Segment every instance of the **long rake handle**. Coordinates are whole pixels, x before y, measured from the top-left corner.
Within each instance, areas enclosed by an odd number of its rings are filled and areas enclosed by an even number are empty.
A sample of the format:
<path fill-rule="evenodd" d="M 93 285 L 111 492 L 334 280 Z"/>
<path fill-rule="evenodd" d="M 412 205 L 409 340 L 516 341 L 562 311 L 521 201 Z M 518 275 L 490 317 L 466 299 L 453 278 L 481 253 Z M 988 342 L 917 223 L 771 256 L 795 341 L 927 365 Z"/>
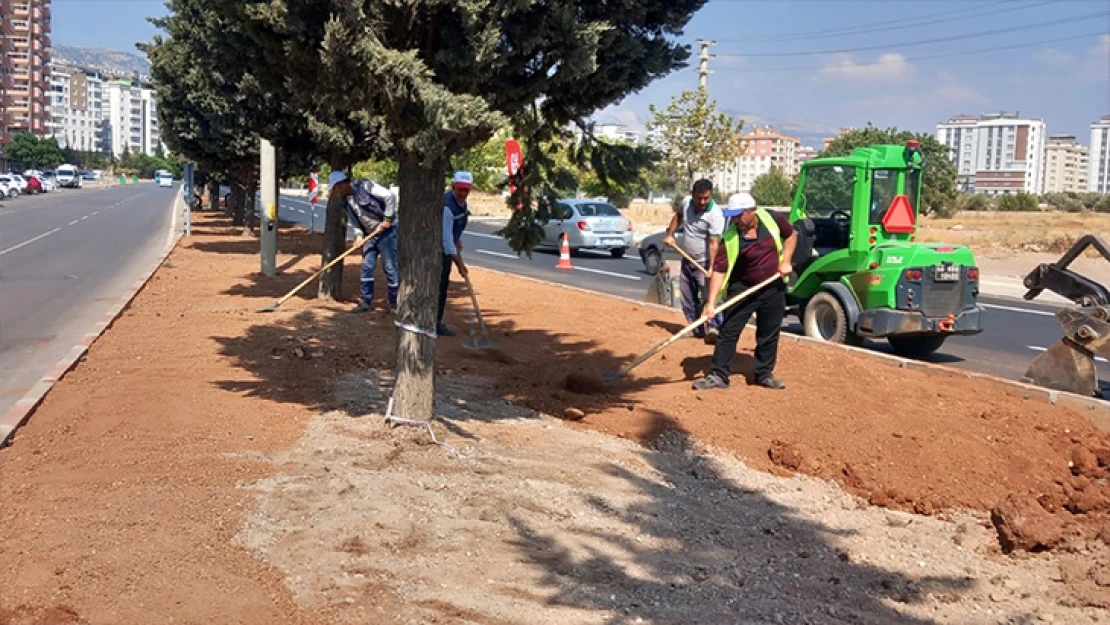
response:
<path fill-rule="evenodd" d="M 698 319 L 656 346 L 643 354 L 621 369 L 618 375 L 622 377 L 647 360 L 673 343 L 705 323 L 705 319 Z M 782 278 L 779 273 L 773 276 L 726 301 L 718 308 L 717 312 L 724 311 L 759 290 Z"/>
<path fill-rule="evenodd" d="M 693 259 L 682 247 L 677 244 L 672 247 L 681 255 L 691 264 L 695 266 L 703 273 L 708 277 L 710 275 L 708 270 L 700 264 Z"/>
<path fill-rule="evenodd" d="M 328 263 L 315 273 L 307 278 L 281 298 L 277 303 L 279 306 L 304 287 L 317 278 L 334 265 L 342 260 L 347 256 L 359 249 L 364 245 L 365 241 L 357 241 L 356 244 Z"/>
<path fill-rule="evenodd" d="M 468 275 L 465 279 L 473 306 L 483 334 L 484 339 L 488 342 L 489 339 L 488 334 L 480 309 L 474 289 Z"/>

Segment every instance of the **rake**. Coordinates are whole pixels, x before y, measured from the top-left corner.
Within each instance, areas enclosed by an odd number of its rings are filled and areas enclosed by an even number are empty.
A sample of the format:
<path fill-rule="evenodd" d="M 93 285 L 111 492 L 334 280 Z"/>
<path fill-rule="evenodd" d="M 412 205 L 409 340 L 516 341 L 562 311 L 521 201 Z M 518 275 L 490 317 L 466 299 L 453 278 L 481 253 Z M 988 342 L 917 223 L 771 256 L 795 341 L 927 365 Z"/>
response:
<path fill-rule="evenodd" d="M 470 323 L 471 343 L 464 346 L 482 349 L 487 349 L 492 347 L 484 320 L 482 316 L 474 288 L 468 276 L 466 276 L 465 280 L 470 297 L 472 301 L 475 316 L 476 316 L 480 326 L 483 338 L 479 340 L 474 333 L 473 323 Z"/>
<path fill-rule="evenodd" d="M 705 323 L 705 319 L 697 319 L 675 334 L 646 352 L 616 372 L 601 372 L 601 376 L 608 381 L 614 381 L 624 377 L 633 369 Z M 777 274 L 727 300 L 716 311 L 722 312 L 761 289 L 784 277 L 781 274 Z"/>
<path fill-rule="evenodd" d="M 275 310 L 291 297 L 334 265 L 342 260 L 347 256 L 360 249 L 366 241 L 361 240 L 356 242 L 353 246 L 325 265 L 315 273 L 307 278 L 302 282 L 278 300 L 269 305 L 263 307 L 256 310 L 256 312 L 270 312 Z"/>

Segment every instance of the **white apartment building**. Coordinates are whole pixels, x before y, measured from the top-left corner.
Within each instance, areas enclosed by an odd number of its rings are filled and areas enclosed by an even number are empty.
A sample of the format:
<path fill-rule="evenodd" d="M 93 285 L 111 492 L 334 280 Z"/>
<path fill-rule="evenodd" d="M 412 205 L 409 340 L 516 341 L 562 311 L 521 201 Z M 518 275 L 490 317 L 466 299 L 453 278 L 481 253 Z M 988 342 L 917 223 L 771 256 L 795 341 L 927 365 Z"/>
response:
<path fill-rule="evenodd" d="M 1091 124 L 1091 134 L 1089 152 L 1089 163 L 1087 177 L 1087 192 L 1110 193 L 1110 115 L 1103 115 L 1099 121 Z"/>
<path fill-rule="evenodd" d="M 637 145 L 641 142 L 641 137 L 639 133 L 621 124 L 606 123 L 604 124 L 596 124 L 593 130 L 596 137 L 612 141 L 619 141 L 627 142 L 633 145 Z"/>
<path fill-rule="evenodd" d="M 1077 143 L 1075 137 L 1070 135 L 1054 135 L 1049 137 L 1046 143 L 1045 158 L 1044 193 L 1076 193 L 1085 192 L 1087 188 L 1088 160 L 1088 148 Z"/>
<path fill-rule="evenodd" d="M 131 80 L 117 79 L 104 84 L 103 88 L 104 138 L 105 152 L 118 157 L 123 154 L 125 145 L 129 153 L 143 153 L 153 155 L 162 144 L 157 121 L 155 94 L 151 87 Z"/>
<path fill-rule="evenodd" d="M 774 167 L 780 169 L 787 177 L 796 176 L 800 169 L 800 164 L 796 157 L 801 147 L 800 139 L 783 135 L 769 127 L 757 127 L 750 133 L 741 137 L 744 148 L 743 155 L 709 175 L 715 187 L 726 196 L 731 193 L 750 191 L 755 179 L 768 172 Z"/>
<path fill-rule="evenodd" d="M 57 65 L 53 65 L 51 73 L 51 133 L 57 140 L 60 147 L 81 151 L 101 151 L 101 127 L 103 119 L 103 82 L 101 76 L 95 71 Z"/>
<path fill-rule="evenodd" d="M 800 169 L 802 164 L 817 157 L 819 153 L 816 147 L 802 145 L 797 151 L 795 157 L 796 169 L 795 174 L 800 173 Z"/>
<path fill-rule="evenodd" d="M 993 195 L 1022 191 L 1040 195 L 1044 189 L 1045 124 L 1042 119 L 1020 117 L 1015 113 L 998 113 L 973 117 L 962 115 L 951 118 L 946 122 L 937 125 L 937 140 L 950 148 L 950 157 L 958 171 L 958 186 L 962 190 Z"/>

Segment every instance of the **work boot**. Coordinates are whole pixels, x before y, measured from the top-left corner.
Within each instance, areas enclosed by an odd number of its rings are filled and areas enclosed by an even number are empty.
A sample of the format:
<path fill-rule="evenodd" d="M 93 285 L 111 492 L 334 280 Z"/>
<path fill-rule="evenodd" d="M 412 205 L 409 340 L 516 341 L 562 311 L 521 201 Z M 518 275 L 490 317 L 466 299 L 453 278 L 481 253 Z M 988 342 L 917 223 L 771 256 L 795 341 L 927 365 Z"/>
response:
<path fill-rule="evenodd" d="M 706 332 L 705 338 L 705 342 L 710 345 L 715 345 L 717 341 L 718 335 L 719 333 L 717 327 L 710 327 Z"/>
<path fill-rule="evenodd" d="M 438 336 L 452 337 L 458 335 L 455 332 L 442 323 L 437 326 L 436 332 Z"/>
<path fill-rule="evenodd" d="M 694 381 L 692 386 L 696 390 L 723 389 L 729 389 L 729 382 L 723 379 L 715 373 L 710 373 L 704 378 Z"/>
<path fill-rule="evenodd" d="M 351 312 L 356 313 L 363 313 L 367 312 L 371 310 L 371 304 L 364 300 L 360 300 L 358 304 L 353 308 Z"/>
<path fill-rule="evenodd" d="M 771 376 L 766 377 L 756 381 L 756 384 L 771 389 L 778 390 L 786 388 L 786 383 Z"/>

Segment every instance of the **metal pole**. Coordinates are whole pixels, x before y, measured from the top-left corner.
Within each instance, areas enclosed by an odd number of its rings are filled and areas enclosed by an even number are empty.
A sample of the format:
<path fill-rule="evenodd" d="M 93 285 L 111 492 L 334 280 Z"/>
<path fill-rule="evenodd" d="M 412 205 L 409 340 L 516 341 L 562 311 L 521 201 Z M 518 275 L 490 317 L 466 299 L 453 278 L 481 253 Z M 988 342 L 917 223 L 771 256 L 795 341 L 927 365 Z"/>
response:
<path fill-rule="evenodd" d="M 191 236 L 191 208 L 194 202 L 195 196 L 195 188 L 194 163 L 185 163 L 183 170 L 183 178 L 184 192 L 186 203 L 185 230 L 186 236 Z"/>
<path fill-rule="evenodd" d="M 268 140 L 262 139 L 260 149 L 260 166 L 262 213 L 261 246 L 261 270 L 264 275 L 272 276 L 276 274 L 277 228 L 279 195 L 278 197 L 276 151 L 273 145 Z"/>
<path fill-rule="evenodd" d="M 709 53 L 709 47 L 716 44 L 715 40 L 698 40 L 700 45 L 701 50 L 699 60 L 699 88 L 703 91 L 707 90 L 707 85 L 708 75 L 711 73 L 708 68 L 709 59 L 716 57 Z"/>

